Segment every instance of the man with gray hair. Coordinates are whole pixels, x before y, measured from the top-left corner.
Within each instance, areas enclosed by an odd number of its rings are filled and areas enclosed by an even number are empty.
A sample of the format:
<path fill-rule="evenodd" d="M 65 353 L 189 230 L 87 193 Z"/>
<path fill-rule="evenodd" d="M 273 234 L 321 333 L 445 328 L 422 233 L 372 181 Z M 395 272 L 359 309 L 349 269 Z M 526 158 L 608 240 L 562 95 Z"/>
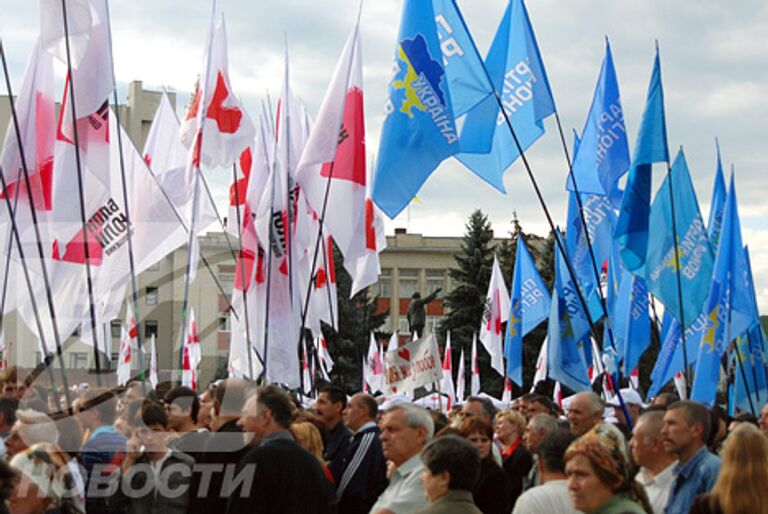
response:
<path fill-rule="evenodd" d="M 428 502 L 422 483 L 423 464 L 420 458 L 420 454 L 425 445 L 431 440 L 434 432 L 433 420 L 426 410 L 410 404 L 402 404 L 390 408 L 384 415 L 381 422 L 381 441 L 385 458 L 390 461 L 394 469 L 391 473 L 389 484 L 372 507 L 371 514 L 398 514 L 415 513 L 427 507 Z"/>
<path fill-rule="evenodd" d="M 540 485 L 540 476 L 536 462 L 539 459 L 537 454 L 540 442 L 547 436 L 559 428 L 559 423 L 555 418 L 547 414 L 539 413 L 532 416 L 528 422 L 523 438 L 523 442 L 525 446 L 533 456 L 533 465 L 528 475 L 524 478 L 523 489 L 526 490 L 532 487 Z"/>
<path fill-rule="evenodd" d="M 665 449 L 661 433 L 664 422 L 664 410 L 654 410 L 642 414 L 638 419 L 633 429 L 629 446 L 634 461 L 640 468 L 636 476 L 635 480 L 642 485 L 647 495 L 654 514 L 662 514 L 666 506 L 669 494 L 674 478 L 674 471 L 677 461 L 675 456 Z"/>
<path fill-rule="evenodd" d="M 604 405 L 600 397 L 596 394 L 592 392 L 580 392 L 572 397 L 568 407 L 566 416 L 572 432 L 575 437 L 579 437 L 603 421 Z"/>
<path fill-rule="evenodd" d="M 16 412 L 16 421 L 11 429 L 9 437 L 5 440 L 6 448 L 6 457 L 9 461 L 17 454 L 38 443 L 58 443 L 59 434 L 55 422 L 44 413 L 30 409 L 21 409 Z"/>

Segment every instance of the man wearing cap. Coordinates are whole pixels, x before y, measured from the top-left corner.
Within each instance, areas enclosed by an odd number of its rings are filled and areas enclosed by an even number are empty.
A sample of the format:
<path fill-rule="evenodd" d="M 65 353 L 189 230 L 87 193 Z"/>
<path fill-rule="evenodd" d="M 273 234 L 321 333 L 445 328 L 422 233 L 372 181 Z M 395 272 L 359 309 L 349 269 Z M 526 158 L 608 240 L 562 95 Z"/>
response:
<path fill-rule="evenodd" d="M 634 427 L 641 413 L 643 406 L 642 398 L 634 389 L 628 388 L 622 388 L 620 392 L 631 420 L 632 427 Z M 617 421 L 617 425 L 628 439 L 632 436 L 629 424 L 627 421 L 618 396 L 616 396 L 608 402 L 608 405 L 613 408 L 613 415 Z"/>

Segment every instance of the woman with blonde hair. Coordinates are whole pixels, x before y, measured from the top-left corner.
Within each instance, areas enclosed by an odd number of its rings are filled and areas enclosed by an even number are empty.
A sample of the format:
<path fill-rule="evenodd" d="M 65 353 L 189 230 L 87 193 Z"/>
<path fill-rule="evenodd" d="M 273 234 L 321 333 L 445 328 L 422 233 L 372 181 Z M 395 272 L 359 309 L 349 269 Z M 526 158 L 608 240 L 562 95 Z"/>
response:
<path fill-rule="evenodd" d="M 295 421 L 290 425 L 290 430 L 297 443 L 316 457 L 318 461 L 321 465 L 326 476 L 331 483 L 335 483 L 334 479 L 323 458 L 324 446 L 320 432 L 316 426 L 309 421 Z"/>
<path fill-rule="evenodd" d="M 725 441 L 722 457 L 722 464 L 718 478 L 711 492 L 697 497 L 691 507 L 690 513 L 695 514 L 768 514 L 768 455 L 768 439 L 756 426 L 746 423 L 742 423 L 734 429 Z"/>
<path fill-rule="evenodd" d="M 509 479 L 511 487 L 511 500 L 513 508 L 517 498 L 523 493 L 523 481 L 529 472 L 533 464 L 532 456 L 522 443 L 522 437 L 525 431 L 526 423 L 525 417 L 519 412 L 512 410 L 506 410 L 496 414 L 494 427 L 496 436 L 502 447 L 502 466 Z"/>

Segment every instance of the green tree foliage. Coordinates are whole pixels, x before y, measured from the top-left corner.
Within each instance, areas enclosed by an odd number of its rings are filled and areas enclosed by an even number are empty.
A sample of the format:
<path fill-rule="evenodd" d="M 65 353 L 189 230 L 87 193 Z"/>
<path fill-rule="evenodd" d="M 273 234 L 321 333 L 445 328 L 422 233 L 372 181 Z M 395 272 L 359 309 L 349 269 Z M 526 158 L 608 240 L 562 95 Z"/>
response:
<path fill-rule="evenodd" d="M 471 345 L 474 333 L 478 332 L 483 316 L 487 290 L 493 263 L 493 234 L 487 215 L 480 210 L 476 210 L 470 216 L 466 224 L 460 253 L 454 257 L 459 268 L 450 270 L 453 288 L 445 297 L 445 305 L 448 313 L 438 328 L 441 340 L 445 339 L 446 331 L 451 330 L 453 361 L 454 369 L 458 369 L 458 359 L 463 348 L 467 360 L 465 364 L 466 384 L 470 384 L 470 371 Z M 502 379 L 490 366 L 490 356 L 478 342 L 478 363 L 480 368 L 481 384 L 482 389 L 492 395 L 501 395 Z"/>
<path fill-rule="evenodd" d="M 365 288 L 350 299 L 352 279 L 343 266 L 343 259 L 339 250 L 334 247 L 334 259 L 337 283 L 339 325 L 335 331 L 333 327 L 323 324 L 323 333 L 335 365 L 330 375 L 333 384 L 342 387 L 347 393 L 352 394 L 361 390 L 362 378 L 362 361 L 367 351 L 371 330 L 378 338 L 389 337 L 389 333 L 377 332 L 384 323 L 387 315 L 386 311 L 376 312 L 378 297 L 372 297 L 369 288 Z"/>

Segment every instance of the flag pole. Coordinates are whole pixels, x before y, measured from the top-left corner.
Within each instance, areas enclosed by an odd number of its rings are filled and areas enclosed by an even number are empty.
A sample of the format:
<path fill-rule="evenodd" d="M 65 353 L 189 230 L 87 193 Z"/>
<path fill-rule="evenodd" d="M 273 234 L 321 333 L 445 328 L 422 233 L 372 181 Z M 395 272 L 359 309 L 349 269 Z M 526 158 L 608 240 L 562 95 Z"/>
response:
<path fill-rule="evenodd" d="M 184 293 L 182 303 L 179 354 L 179 369 L 182 371 L 184 347 L 187 336 L 187 329 L 189 297 L 193 256 L 195 245 L 196 232 L 200 195 L 200 177 L 202 173 L 200 162 L 202 158 L 202 145 L 204 134 L 204 123 L 199 119 L 203 106 L 201 105 L 198 110 L 197 116 L 199 121 L 196 136 L 190 148 L 187 166 L 191 166 L 194 173 L 193 198 L 188 242 L 187 247 L 188 252 L 186 266 Z M 210 47 L 205 52 L 204 74 L 200 77 L 198 87 L 201 101 L 204 105 L 206 93 L 206 84 L 210 70 Z M 211 5 L 211 13 L 207 43 L 211 44 L 213 37 L 216 4 L 216 0 L 212 0 Z M 199 249 L 198 253 L 203 254 Z"/>
<path fill-rule="evenodd" d="M 93 282 L 90 261 L 90 251 L 88 243 L 88 233 L 85 209 L 85 195 L 81 160 L 80 153 L 79 133 L 77 125 L 77 119 L 74 80 L 72 70 L 70 44 L 66 0 L 61 0 L 67 61 L 67 71 L 69 90 L 70 109 L 72 117 L 73 141 L 74 141 L 79 201 L 79 212 L 83 235 L 83 247 L 86 272 L 86 277 L 94 352 L 93 351 L 97 385 L 101 387 L 101 367 L 100 363 L 95 302 L 93 288 Z M 62 352 L 59 346 L 58 351 Z"/>
<path fill-rule="evenodd" d="M 334 146 L 333 154 L 333 158 L 330 164 L 321 210 L 318 217 L 318 233 L 315 244 L 311 269 L 310 269 L 308 285 L 304 308 L 302 312 L 300 335 L 300 342 L 303 335 L 302 333 L 305 326 L 308 307 L 313 288 L 313 279 L 317 265 L 319 249 L 322 240 L 323 243 L 323 254 L 326 271 L 328 269 L 328 260 L 325 251 L 323 228 L 333 176 L 335 165 L 336 156 L 338 151 L 338 137 Z M 354 63 L 355 53 L 359 51 L 357 40 L 362 9 L 362 0 L 361 0 L 358 7 L 357 19 L 354 30 L 352 42 L 353 47 L 346 72 L 345 84 L 345 94 L 339 111 L 336 125 L 338 134 L 343 124 L 343 116 L 346 105 L 346 93 L 349 87 L 352 63 Z M 329 308 L 332 310 L 331 294 L 329 285 L 328 289 L 329 301 Z M 288 72 L 287 69 L 287 41 L 286 44 L 286 77 Z M 331 311 L 331 318 L 333 321 L 333 314 Z M 335 331 L 338 327 L 333 327 Z"/>
<path fill-rule="evenodd" d="M 125 213 L 129 226 L 127 233 L 127 243 L 131 289 L 131 304 L 130 309 L 133 315 L 133 319 L 136 325 L 136 336 L 142 392 L 146 394 L 145 373 L 143 350 L 138 303 L 138 290 L 133 243 L 133 231 L 131 227 L 131 218 L 128 194 L 128 190 L 124 159 L 122 135 L 122 126 L 120 120 L 117 87 L 116 79 L 114 73 L 114 64 L 112 62 L 112 76 L 114 109 L 115 120 L 117 127 L 117 139 L 122 190 Z M 109 51 L 112 56 L 111 15 L 109 9 L 109 2 L 105 2 Z"/>
<path fill-rule="evenodd" d="M 249 376 L 253 374 L 253 367 L 251 347 L 251 336 L 246 286 L 245 265 L 242 259 L 236 260 L 236 265 L 239 261 L 240 267 L 242 291 L 247 348 Z M 240 208 L 240 199 L 237 174 L 236 164 L 233 163 L 232 167 L 233 179 L 233 185 L 235 193 L 236 212 L 238 235 L 240 242 L 240 246 L 241 258 L 243 251 L 243 243 L 242 226 Z M 258 255 L 254 257 L 258 259 Z"/>
<path fill-rule="evenodd" d="M 3 281 L 2 296 L 0 299 L 0 333 L 1 335 L 4 321 L 4 316 L 10 272 L 11 258 L 11 254 L 13 250 L 13 238 L 12 234 L 8 234 L 8 243 L 6 249 L 6 255 Z M 19 193 L 19 188 L 17 188 L 14 197 L 13 216 L 17 212 Z"/>
<path fill-rule="evenodd" d="M 49 353 L 37 303 L 35 299 L 34 289 L 32 285 L 19 234 L 14 213 L 11 206 L 11 201 L 7 193 L 4 197 L 6 206 L 11 223 L 12 234 L 15 240 L 21 262 L 25 280 L 30 296 L 30 300 L 34 315 L 42 349 L 45 354 L 43 361 L 48 374 L 51 385 L 51 391 L 56 402 L 57 409 L 61 411 L 60 399 L 55 384 L 56 384 L 54 375 L 50 365 L 51 356 Z M 3 191 L 8 192 L 4 169 L 0 165 L 0 181 Z M 23 154 L 23 148 L 19 147 L 22 154 Z"/>
<path fill-rule="evenodd" d="M 43 249 L 34 197 L 30 194 L 33 190 L 29 178 L 29 172 L 23 145 L 17 113 L 15 107 L 5 51 L 2 41 L 0 39 L 0 55 L 9 102 L 12 120 L 19 152 L 22 170 L 29 197 L 30 212 L 35 233 L 36 245 L 46 294 L 52 329 L 56 346 L 56 352 L 59 361 L 61 378 L 65 389 L 65 396 L 68 409 L 72 409 L 72 404 L 64 361 L 54 302 L 47 269 L 45 253 Z M 27 274 L 28 270 L 24 258 L 21 241 L 18 237 L 18 229 L 15 230 L 20 259 Z M 15 227 L 15 216 L 17 204 L 12 210 L 9 198 L 6 193 L 7 206 L 10 217 Z M 38 319 L 38 330 L 44 352 L 48 352 L 40 321 Z M 53 394 L 57 401 L 57 407 L 60 411 L 60 400 L 57 393 Z M 7 192 L 7 188 L 3 177 L 3 191 Z M 29 281 L 30 295 L 35 295 Z M 19 190 L 17 181 L 16 201 L 18 199 Z M 35 305 L 35 316 L 40 317 Z M 67 49 L 70 41 L 66 38 Z M 51 371 L 51 380 L 53 376 Z"/>

